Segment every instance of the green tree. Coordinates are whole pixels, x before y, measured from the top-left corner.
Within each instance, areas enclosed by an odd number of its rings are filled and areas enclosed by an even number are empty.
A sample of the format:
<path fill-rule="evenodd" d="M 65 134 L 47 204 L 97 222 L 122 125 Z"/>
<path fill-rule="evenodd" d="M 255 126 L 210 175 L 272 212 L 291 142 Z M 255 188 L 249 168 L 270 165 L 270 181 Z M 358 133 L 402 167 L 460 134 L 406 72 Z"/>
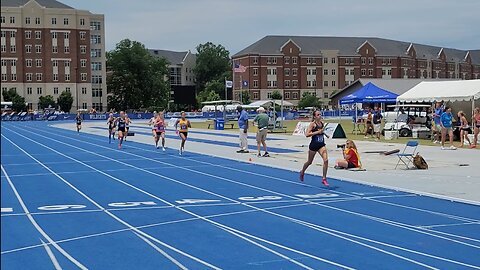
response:
<path fill-rule="evenodd" d="M 2 90 L 3 101 L 4 100 L 6 102 L 10 102 L 14 99 L 12 98 L 18 95 L 15 88 L 11 88 L 8 90 Z"/>
<path fill-rule="evenodd" d="M 202 90 L 197 96 L 197 102 L 199 105 L 200 108 L 202 106 L 202 102 L 209 101 L 216 101 L 221 99 L 220 95 L 213 90 Z"/>
<path fill-rule="evenodd" d="M 222 81 L 226 78 L 231 79 L 232 77 L 231 71 L 232 71 L 229 53 L 221 44 L 216 45 L 211 42 L 206 42 L 208 43 L 198 45 L 196 49 L 197 49 L 197 53 L 196 64 L 194 69 L 195 77 L 196 75 L 197 90 L 201 91 L 205 88 L 207 83 L 215 80 Z"/>
<path fill-rule="evenodd" d="M 40 108 L 42 109 L 47 108 L 55 108 L 56 106 L 55 100 L 54 100 L 53 96 L 49 95 L 45 96 L 40 96 L 39 99 L 38 103 Z"/>
<path fill-rule="evenodd" d="M 313 95 L 309 92 L 304 92 L 298 104 L 299 109 L 300 108 L 311 107 L 318 107 L 321 105 L 319 99 L 314 95 Z"/>
<path fill-rule="evenodd" d="M 26 111 L 27 107 L 26 105 L 25 98 L 17 94 L 12 98 L 12 110 L 18 112 L 22 111 Z"/>
<path fill-rule="evenodd" d="M 273 91 L 271 95 L 271 99 L 276 100 L 280 100 L 282 99 L 282 95 L 278 90 L 274 90 L 276 91 Z"/>
<path fill-rule="evenodd" d="M 248 90 L 244 90 L 242 91 L 241 100 L 242 104 L 250 104 L 251 102 L 250 92 Z"/>
<path fill-rule="evenodd" d="M 167 79 L 169 74 L 167 61 L 163 58 L 158 58 L 151 55 L 142 43 L 125 39 L 117 44 L 115 49 L 107 53 L 107 68 L 111 74 L 108 78 L 107 82 L 107 86 L 113 95 L 108 100 L 108 105 L 109 109 L 124 110 L 146 108 L 154 106 L 166 108 L 170 97 L 170 86 Z"/>
<path fill-rule="evenodd" d="M 57 99 L 57 104 L 59 105 L 60 109 L 61 110 L 68 113 L 71 110 L 73 102 L 73 97 L 70 92 L 64 91 L 63 91 Z"/>

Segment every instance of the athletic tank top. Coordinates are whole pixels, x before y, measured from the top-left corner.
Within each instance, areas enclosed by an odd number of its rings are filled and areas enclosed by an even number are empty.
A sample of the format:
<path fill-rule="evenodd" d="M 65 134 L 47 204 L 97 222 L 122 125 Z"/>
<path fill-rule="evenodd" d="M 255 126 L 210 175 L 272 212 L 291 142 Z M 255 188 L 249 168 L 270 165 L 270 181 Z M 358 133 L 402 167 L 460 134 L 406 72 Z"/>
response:
<path fill-rule="evenodd" d="M 178 121 L 179 131 L 182 132 L 187 132 L 188 130 L 188 120 L 179 119 Z"/>
<path fill-rule="evenodd" d="M 126 120 L 121 118 L 118 120 L 118 128 L 125 128 L 126 124 Z"/>
<path fill-rule="evenodd" d="M 477 114 L 475 117 L 476 126 L 479 127 L 480 127 L 480 114 Z"/>
<path fill-rule="evenodd" d="M 157 131 L 161 131 L 161 132 L 165 131 L 165 124 L 163 119 L 161 120 L 158 122 L 157 121 L 156 128 Z"/>
<path fill-rule="evenodd" d="M 114 119 L 113 118 L 109 118 L 108 121 L 108 125 L 110 129 L 113 128 L 114 124 Z"/>
<path fill-rule="evenodd" d="M 317 135 L 313 135 L 311 139 L 311 142 L 314 143 L 324 144 L 325 143 L 324 138 L 324 134 L 315 134 Z M 312 132 L 315 132 L 323 128 L 324 126 L 322 121 L 320 125 L 319 126 L 316 122 L 315 125 L 315 126 L 312 130 Z"/>

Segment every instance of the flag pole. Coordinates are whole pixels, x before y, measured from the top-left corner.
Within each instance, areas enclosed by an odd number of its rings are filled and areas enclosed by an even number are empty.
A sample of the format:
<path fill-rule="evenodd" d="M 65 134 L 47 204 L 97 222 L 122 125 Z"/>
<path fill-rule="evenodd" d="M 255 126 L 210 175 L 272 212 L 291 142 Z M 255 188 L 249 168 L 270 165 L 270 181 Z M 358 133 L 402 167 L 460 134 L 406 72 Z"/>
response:
<path fill-rule="evenodd" d="M 242 72 L 240 75 L 240 103 L 243 104 L 243 85 Z"/>

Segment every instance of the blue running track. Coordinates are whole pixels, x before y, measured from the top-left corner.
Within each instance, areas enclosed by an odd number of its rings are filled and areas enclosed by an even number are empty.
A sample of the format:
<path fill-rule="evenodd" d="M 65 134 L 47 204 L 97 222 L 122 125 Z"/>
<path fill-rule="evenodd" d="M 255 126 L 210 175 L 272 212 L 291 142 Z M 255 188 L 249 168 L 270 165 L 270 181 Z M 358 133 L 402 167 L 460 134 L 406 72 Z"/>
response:
<path fill-rule="evenodd" d="M 1 269 L 244 269 L 480 269 L 480 207 L 332 179 L 330 188 L 322 187 L 318 176 L 306 175 L 305 183 L 298 182 L 298 173 L 294 172 L 187 152 L 183 157 L 171 148 L 164 152 L 155 150 L 149 145 L 128 141 L 120 151 L 104 137 L 54 128 L 42 122 L 9 122 L 1 124 Z"/>

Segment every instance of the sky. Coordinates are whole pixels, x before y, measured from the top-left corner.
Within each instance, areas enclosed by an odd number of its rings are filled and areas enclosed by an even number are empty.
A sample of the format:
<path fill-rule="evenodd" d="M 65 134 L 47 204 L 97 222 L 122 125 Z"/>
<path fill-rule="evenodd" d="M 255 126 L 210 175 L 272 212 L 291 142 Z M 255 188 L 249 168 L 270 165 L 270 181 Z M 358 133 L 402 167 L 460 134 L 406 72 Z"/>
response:
<path fill-rule="evenodd" d="M 471 49 L 480 49 L 480 0 L 338 0 L 332 1 L 318 0 L 163 0 L 58 0 L 75 8 L 105 15 L 106 43 L 107 50 L 113 49 L 120 40 L 127 38 L 141 42 L 148 48 L 195 52 L 198 44 L 210 42 L 223 45 L 232 55 L 267 35 L 349 36 L 376 37 L 466 50 Z"/>

